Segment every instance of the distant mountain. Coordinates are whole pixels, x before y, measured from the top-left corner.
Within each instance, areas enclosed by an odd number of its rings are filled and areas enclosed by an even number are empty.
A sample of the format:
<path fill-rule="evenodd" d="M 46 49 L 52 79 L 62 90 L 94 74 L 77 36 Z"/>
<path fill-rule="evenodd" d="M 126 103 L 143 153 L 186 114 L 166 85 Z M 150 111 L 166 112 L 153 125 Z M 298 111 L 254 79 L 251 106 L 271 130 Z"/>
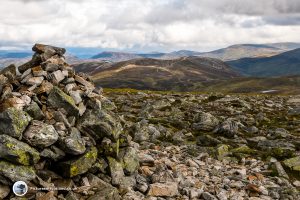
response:
<path fill-rule="evenodd" d="M 285 50 L 276 47 L 272 47 L 267 45 L 255 44 L 239 44 L 241 45 L 236 45 L 230 46 L 226 48 L 221 49 L 205 53 L 202 53 L 200 56 L 215 58 L 217 58 L 226 61 L 230 60 L 234 60 L 247 57 L 267 57 L 271 56 L 276 55 L 285 51 Z"/>
<path fill-rule="evenodd" d="M 200 54 L 200 52 L 185 50 L 179 50 L 181 51 L 176 51 L 168 53 L 157 52 L 151 53 L 132 53 L 105 51 L 98 54 L 92 57 L 91 58 L 91 59 L 104 60 L 108 61 L 115 62 L 125 61 L 138 58 L 144 58 L 163 59 L 176 59 L 182 57 L 191 56 L 195 56 Z"/>
<path fill-rule="evenodd" d="M 97 74 L 97 73 L 105 68 L 107 68 L 111 67 L 112 63 L 108 61 L 102 61 L 86 60 L 88 61 L 75 63 L 72 66 L 75 70 L 79 72 L 83 72 L 87 74 L 93 76 L 91 75 Z"/>
<path fill-rule="evenodd" d="M 281 43 L 259 44 L 239 44 L 216 50 L 209 52 L 202 52 L 186 50 L 172 51 L 174 52 L 166 53 L 157 52 L 155 53 L 131 53 L 121 52 L 105 51 L 98 54 L 92 57 L 91 59 L 104 60 L 108 61 L 115 62 L 125 61 L 138 58 L 143 58 L 166 59 L 176 59 L 182 57 L 193 56 L 208 57 L 220 59 L 224 61 L 235 60 L 242 58 L 264 57 L 268 57 L 276 55 L 293 49 L 300 48 L 300 43 L 290 43 Z"/>
<path fill-rule="evenodd" d="M 243 74 L 249 76 L 264 77 L 279 76 L 296 75 L 300 74 L 300 48 L 274 56 L 263 58 L 244 58 L 232 61 L 228 61 L 227 64 L 228 64 Z"/>
<path fill-rule="evenodd" d="M 0 59 L 11 58 L 23 58 L 32 56 L 32 53 L 30 52 L 20 52 L 16 51 L 16 52 L 11 51 L 13 52 L 7 51 L 0 51 Z"/>
<path fill-rule="evenodd" d="M 140 58 L 142 57 L 137 54 L 121 52 L 111 52 L 105 51 L 103 52 L 98 54 L 90 58 L 93 59 L 106 60 L 114 62 L 117 62 L 127 60 L 138 58 Z"/>
<path fill-rule="evenodd" d="M 96 84 L 103 87 L 116 88 L 134 88 L 139 89 L 162 90 L 177 90 L 182 91 L 189 90 L 189 87 L 199 84 L 202 82 L 219 79 L 227 79 L 235 77 L 239 77 L 239 74 L 233 70 L 225 63 L 220 60 L 211 58 L 189 57 L 183 57 L 177 59 L 165 60 L 146 58 L 133 59 L 133 60 L 107 64 L 99 63 L 99 64 L 95 71 L 95 66 L 91 67 L 91 64 L 75 66 L 75 70 L 88 72 L 91 69 L 93 77 Z"/>
<path fill-rule="evenodd" d="M 0 69 L 1 69 L 10 65 L 11 64 L 15 64 L 17 66 L 21 65 L 30 60 L 32 58 L 30 57 L 27 57 L 23 58 L 0 58 Z"/>
<path fill-rule="evenodd" d="M 272 43 L 264 44 L 271 47 L 273 47 L 278 48 L 286 51 L 293 50 L 299 48 L 300 48 L 300 43 L 284 42 L 286 43 Z"/>

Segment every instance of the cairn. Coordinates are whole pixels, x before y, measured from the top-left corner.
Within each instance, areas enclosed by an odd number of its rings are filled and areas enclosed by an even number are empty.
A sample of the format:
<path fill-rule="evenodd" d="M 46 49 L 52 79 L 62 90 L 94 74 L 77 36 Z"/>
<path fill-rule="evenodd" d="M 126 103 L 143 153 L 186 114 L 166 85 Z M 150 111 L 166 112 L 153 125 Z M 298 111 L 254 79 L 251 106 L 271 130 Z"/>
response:
<path fill-rule="evenodd" d="M 35 44 L 32 49 L 35 53 L 30 61 L 16 68 L 13 64 L 0 72 L 0 185 L 1 191 L 7 191 L 0 198 L 6 198 L 10 199 L 14 197 L 10 187 L 17 181 L 25 181 L 29 187 L 29 191 L 25 197 L 31 199 L 120 199 L 119 192 L 130 187 L 130 180 L 134 180 L 134 176 L 139 166 L 135 148 L 130 146 L 131 142 L 131 137 L 123 132 L 120 118 L 113 112 L 115 105 L 104 97 L 101 89 L 96 88 L 89 77 L 82 73 L 76 74 L 73 68 L 66 63 L 64 57 L 65 49 L 41 44 Z M 46 190 L 40 191 L 31 188 L 46 188 Z M 68 188 L 69 190 L 57 190 L 57 188 Z"/>

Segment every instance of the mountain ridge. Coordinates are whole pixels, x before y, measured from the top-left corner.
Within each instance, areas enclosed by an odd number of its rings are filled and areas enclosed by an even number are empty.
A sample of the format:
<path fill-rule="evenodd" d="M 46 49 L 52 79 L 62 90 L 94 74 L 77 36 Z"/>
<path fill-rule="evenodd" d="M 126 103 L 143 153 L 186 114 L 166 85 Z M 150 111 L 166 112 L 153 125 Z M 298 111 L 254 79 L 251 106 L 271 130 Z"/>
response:
<path fill-rule="evenodd" d="M 300 48 L 294 50 L 288 51 L 274 56 L 263 58 L 244 58 L 226 62 L 231 66 L 243 74 L 247 76 L 267 77 L 274 76 L 279 76 L 296 75 L 300 74 Z"/>
<path fill-rule="evenodd" d="M 218 59 L 210 58 L 205 58 L 192 56 L 190 57 L 183 57 L 176 59 L 165 60 L 149 58 L 137 58 L 132 60 L 115 63 L 105 64 L 104 63 L 95 70 L 89 73 L 89 71 L 83 71 L 92 75 L 96 84 L 103 87 L 131 87 L 139 89 L 151 89 L 158 90 L 176 89 L 181 90 L 194 84 L 195 83 L 217 79 L 226 79 L 240 76 L 238 72 L 233 70 L 229 65 Z M 81 64 L 74 65 L 75 70 L 81 70 L 85 67 Z M 106 67 L 102 66 L 106 65 Z"/>

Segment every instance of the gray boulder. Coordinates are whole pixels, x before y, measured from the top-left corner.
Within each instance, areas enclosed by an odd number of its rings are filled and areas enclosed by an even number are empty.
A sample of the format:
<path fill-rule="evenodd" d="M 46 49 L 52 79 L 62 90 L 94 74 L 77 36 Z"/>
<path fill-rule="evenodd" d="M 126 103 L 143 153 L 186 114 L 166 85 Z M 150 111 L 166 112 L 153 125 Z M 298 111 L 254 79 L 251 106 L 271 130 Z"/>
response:
<path fill-rule="evenodd" d="M 103 110 L 92 110 L 88 109 L 84 114 L 78 121 L 77 124 L 77 128 L 81 131 L 79 132 L 85 133 L 88 135 L 90 135 L 96 139 L 102 139 L 105 137 L 107 137 L 113 140 L 113 141 L 117 141 L 122 130 L 122 127 L 119 121 L 107 112 Z"/>
<path fill-rule="evenodd" d="M 88 174 L 87 177 L 89 182 L 91 186 L 97 190 L 96 194 L 95 194 L 88 198 L 88 200 L 120 200 L 119 191 L 115 188 L 109 184 L 105 182 L 96 176 L 92 174 Z"/>
<path fill-rule="evenodd" d="M 123 179 L 125 175 L 123 169 L 122 164 L 115 159 L 111 157 L 106 158 L 108 159 L 109 167 L 112 180 L 112 185 L 118 186 L 119 185 L 122 183 L 122 179 Z"/>
<path fill-rule="evenodd" d="M 79 114 L 79 110 L 77 106 L 76 107 L 75 102 L 72 97 L 63 92 L 62 90 L 57 87 L 54 86 L 49 95 L 48 98 L 47 104 L 52 107 L 57 109 L 58 108 L 63 108 L 67 111 L 69 115 L 78 116 Z"/>
<path fill-rule="evenodd" d="M 120 157 L 122 157 L 123 165 L 124 172 L 128 175 L 132 175 L 133 174 L 138 170 L 139 166 L 139 159 L 137 154 L 137 150 L 136 149 L 132 147 L 127 147 L 129 148 L 125 148 L 120 151 Z"/>
<path fill-rule="evenodd" d="M 217 118 L 216 118 L 212 115 L 209 113 L 205 113 L 203 112 L 196 115 L 194 121 L 195 123 L 192 124 L 192 128 L 195 130 L 200 131 L 212 131 L 217 126 L 219 122 Z"/>
<path fill-rule="evenodd" d="M 0 113 L 0 134 L 4 134 L 9 135 L 15 138 L 20 139 L 22 138 L 22 134 L 23 132 L 31 121 L 31 117 L 25 112 L 17 109 L 15 108 L 9 108 L 4 111 L 5 112 Z"/>
<path fill-rule="evenodd" d="M 65 137 L 61 139 L 59 143 L 62 149 L 67 153 L 74 155 L 78 155 L 82 154 L 86 151 L 85 142 L 81 137 L 81 135 L 79 131 L 74 126 L 73 128 L 72 126 L 70 135 Z"/>
<path fill-rule="evenodd" d="M 37 121 L 35 119 L 25 132 L 24 134 L 24 138 L 30 145 L 35 146 L 40 148 L 47 147 L 55 143 L 58 139 L 58 134 L 55 129 L 52 125 L 48 125 L 40 121 Z"/>
<path fill-rule="evenodd" d="M 269 156 L 273 156 L 277 158 L 285 158 L 292 157 L 295 153 L 296 150 L 294 145 L 290 143 L 285 140 L 261 140 L 263 141 L 259 141 L 257 147 L 261 150 L 266 154 Z"/>
<path fill-rule="evenodd" d="M 8 178 L 12 181 L 14 182 L 19 181 L 23 181 L 28 182 L 36 178 L 36 176 L 35 172 L 33 168 L 28 166 L 15 165 L 5 161 L 0 161 L 0 174 Z"/>
<path fill-rule="evenodd" d="M 232 119 L 230 119 L 230 118 L 226 120 L 219 125 L 215 130 L 216 133 L 219 134 L 223 135 L 227 137 L 232 138 L 237 134 L 239 133 L 239 123 L 238 123 Z"/>
<path fill-rule="evenodd" d="M 36 102 L 32 101 L 30 105 L 25 108 L 25 111 L 35 120 L 42 120 L 44 117 L 44 115 L 38 104 Z"/>
<path fill-rule="evenodd" d="M 65 157 L 65 152 L 58 148 L 53 145 L 48 148 L 44 149 L 40 154 L 41 158 L 42 157 L 48 158 L 54 161 L 57 161 Z"/>
<path fill-rule="evenodd" d="M 74 159 L 57 163 L 57 166 L 56 166 L 64 177 L 73 177 L 82 174 L 86 173 L 93 165 L 96 161 L 98 153 L 97 149 L 94 147 L 93 147 L 84 154 Z"/>
<path fill-rule="evenodd" d="M 29 165 L 36 164 L 39 160 L 40 159 L 39 152 L 34 149 L 27 144 L 17 140 L 14 138 L 7 135 L 0 135 L 0 158 L 2 158 L 14 163 L 17 163 L 23 165 Z"/>

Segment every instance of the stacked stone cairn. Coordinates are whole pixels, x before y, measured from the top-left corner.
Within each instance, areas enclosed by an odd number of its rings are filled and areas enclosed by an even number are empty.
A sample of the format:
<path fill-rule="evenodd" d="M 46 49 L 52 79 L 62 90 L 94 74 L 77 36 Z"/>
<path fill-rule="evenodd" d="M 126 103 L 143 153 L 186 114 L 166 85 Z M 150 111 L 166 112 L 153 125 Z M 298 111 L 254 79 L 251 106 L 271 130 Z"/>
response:
<path fill-rule="evenodd" d="M 12 65 L 1 71 L 0 76 L 0 184 L 1 198 L 12 199 L 16 198 L 11 189 L 14 182 L 19 181 L 24 181 L 29 185 L 29 190 L 25 197 L 29 199 L 75 199 L 120 199 L 120 193 L 130 189 L 139 165 L 135 149 L 131 142 L 131 137 L 123 133 L 120 117 L 113 114 L 114 104 L 102 95 L 102 90 L 96 88 L 89 77 L 82 73 L 76 74 L 73 69 L 66 63 L 64 57 L 65 49 L 36 43 L 32 48 L 35 53 L 30 61 L 18 67 Z M 45 188 L 39 191 L 35 188 Z"/>

